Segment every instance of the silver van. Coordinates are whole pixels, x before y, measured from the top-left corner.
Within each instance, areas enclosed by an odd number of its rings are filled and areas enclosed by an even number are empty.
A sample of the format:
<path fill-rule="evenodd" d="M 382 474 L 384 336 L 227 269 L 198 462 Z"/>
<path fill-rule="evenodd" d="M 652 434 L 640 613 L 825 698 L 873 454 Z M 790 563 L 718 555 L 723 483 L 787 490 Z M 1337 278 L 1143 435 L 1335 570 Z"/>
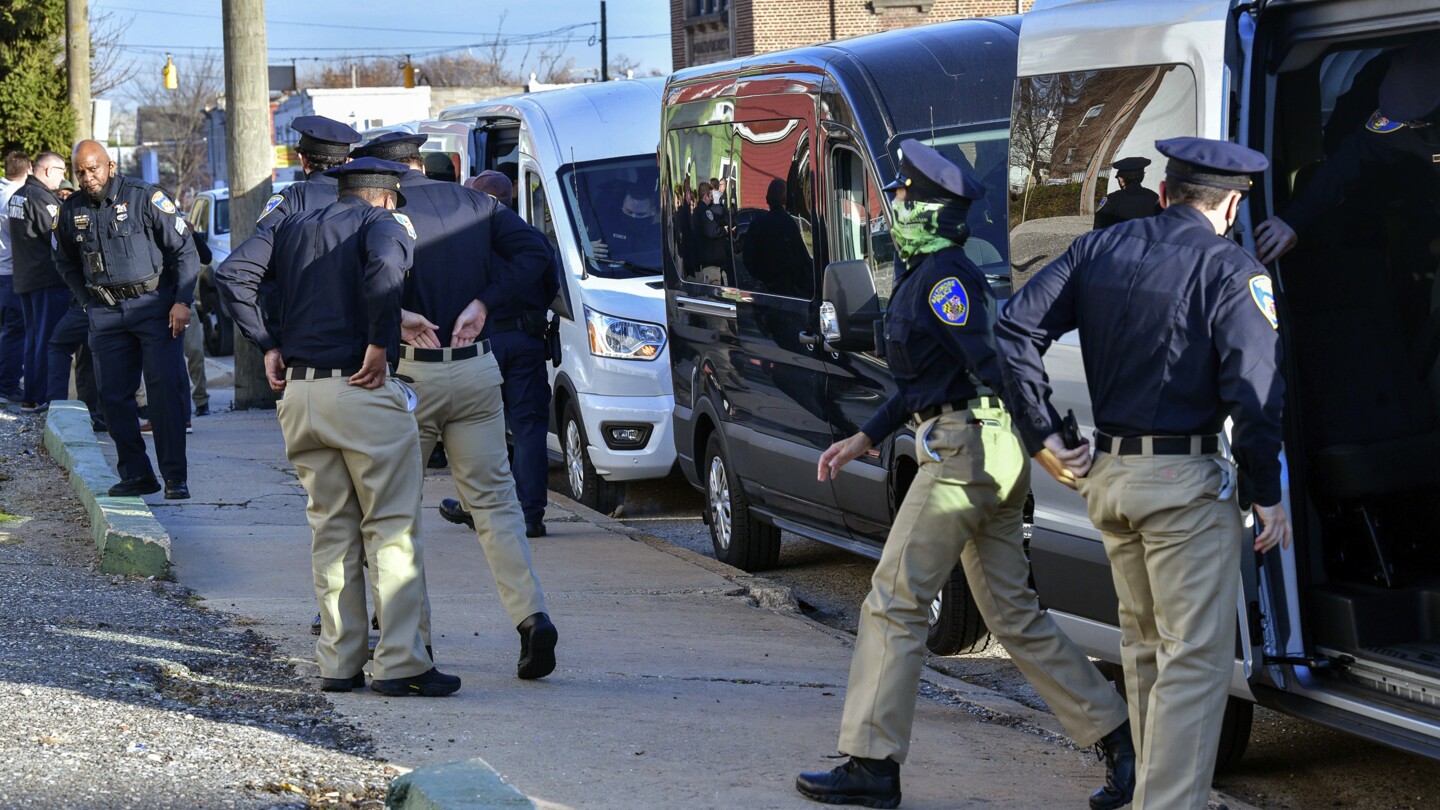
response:
<path fill-rule="evenodd" d="M 1245 557 L 1234 588 L 1239 630 L 1233 680 L 1219 760 L 1221 766 L 1243 753 L 1254 703 L 1426 756 L 1440 757 L 1440 466 L 1432 462 L 1440 440 L 1440 388 L 1433 387 L 1440 322 L 1433 246 L 1438 224 L 1433 171 L 1374 167 L 1273 266 L 1286 360 L 1285 504 L 1297 531 L 1292 549 Z M 1115 190 L 1107 167 L 1127 156 L 1151 158 L 1155 188 L 1165 161 L 1153 149 L 1157 138 L 1191 135 L 1234 140 L 1267 153 L 1273 167 L 1244 204 L 1235 237 L 1254 249 L 1253 226 L 1290 206 L 1326 159 L 1334 160 L 1376 115 L 1379 83 L 1395 50 L 1440 27 L 1440 3 L 1399 0 L 1191 0 L 1041 1 L 1023 20 L 1012 114 L 1009 175 L 1009 256 L 1016 288 L 1090 228 L 1104 197 Z M 1116 598 L 1107 559 L 1080 497 L 1036 469 L 1031 557 L 1036 589 L 1063 629 L 1092 655 L 1119 662 Z M 1093 428 L 1078 342 L 1072 333 L 1052 347 L 1046 359 L 1058 409 L 1074 408 L 1087 435 Z"/>

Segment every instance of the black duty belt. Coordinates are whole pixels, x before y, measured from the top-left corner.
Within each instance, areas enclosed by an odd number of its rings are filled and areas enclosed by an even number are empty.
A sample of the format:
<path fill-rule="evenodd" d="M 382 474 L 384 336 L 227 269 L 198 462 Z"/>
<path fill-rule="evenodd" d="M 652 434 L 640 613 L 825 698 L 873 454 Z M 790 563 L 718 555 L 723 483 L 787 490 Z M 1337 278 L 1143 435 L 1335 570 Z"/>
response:
<path fill-rule="evenodd" d="M 488 323 L 491 334 L 518 331 L 524 330 L 524 323 L 522 318 L 518 317 L 511 317 L 509 318 L 504 318 L 490 319 Z"/>
<path fill-rule="evenodd" d="M 1175 436 L 1153 436 L 1117 437 L 1098 431 L 1095 435 L 1097 452 L 1103 452 L 1118 455 L 1204 455 L 1217 453 L 1219 449 L 1219 441 L 1217 435 Z"/>
<path fill-rule="evenodd" d="M 418 362 L 432 363 L 464 360 L 491 352 L 490 341 L 487 339 L 465 347 L 453 348 L 430 349 L 404 345 L 400 346 L 400 355 L 402 359 Z"/>
<path fill-rule="evenodd" d="M 295 365 L 285 368 L 285 378 L 290 381 L 301 380 L 309 381 L 327 379 L 337 377 L 347 379 L 360 371 L 360 367 L 342 368 L 318 368 L 300 365 Z"/>
<path fill-rule="evenodd" d="M 89 291 L 107 305 L 114 306 L 122 301 L 136 299 L 158 288 L 160 281 L 158 276 L 147 281 L 121 284 L 95 285 L 86 285 Z"/>
<path fill-rule="evenodd" d="M 914 420 L 919 424 L 944 414 L 959 411 L 965 411 L 983 408 L 1002 408 L 1003 404 L 998 396 L 980 396 L 966 401 L 945 403 L 929 406 L 914 413 Z"/>

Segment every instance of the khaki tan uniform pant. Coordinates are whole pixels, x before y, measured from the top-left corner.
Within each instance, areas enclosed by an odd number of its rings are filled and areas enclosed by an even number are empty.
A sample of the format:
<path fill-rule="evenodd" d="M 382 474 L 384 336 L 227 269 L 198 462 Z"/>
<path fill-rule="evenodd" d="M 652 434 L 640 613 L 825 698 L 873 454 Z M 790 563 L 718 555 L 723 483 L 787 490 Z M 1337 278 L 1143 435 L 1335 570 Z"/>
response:
<path fill-rule="evenodd" d="M 312 568 L 323 628 L 316 650 L 322 678 L 349 678 L 360 672 L 366 661 L 369 628 L 361 556 L 369 558 L 373 595 L 381 629 L 371 674 L 377 679 L 407 678 L 432 669 L 420 632 L 426 602 L 419 520 L 423 474 L 414 419 L 407 413 L 404 395 L 392 381 L 375 390 L 349 385 L 343 376 L 320 380 L 291 379 L 277 409 L 287 454 L 308 494 L 307 516 L 312 530 Z"/>
<path fill-rule="evenodd" d="M 905 761 L 909 746 L 919 680 L 924 660 L 929 607 L 959 560 L 987 626 L 1079 745 L 1088 746 L 1126 721 L 1126 706 L 1112 686 L 1039 607 L 1037 596 L 1028 586 L 1029 567 L 1022 545 L 1022 512 L 1029 488 L 1029 461 L 1003 407 L 946 413 L 921 425 L 916 435 L 921 466 L 894 521 L 863 607 L 848 686 L 838 750 L 852 756 Z"/>
<path fill-rule="evenodd" d="M 1122 653 L 1131 722 L 1139 759 L 1134 809 L 1198 810 L 1206 805 L 1234 660 L 1238 573 L 1243 531 L 1228 463 L 1216 456 L 1117 456 L 1101 452 L 1088 476 L 1079 483 L 1092 521 L 1102 533 L 1119 600 Z"/>
<path fill-rule="evenodd" d="M 443 362 L 420 362 L 404 359 L 403 350 L 397 373 L 411 379 L 419 401 L 414 415 L 419 426 L 421 459 L 428 459 L 438 439 L 443 441 L 460 501 L 473 517 L 478 537 L 504 606 L 515 626 L 533 614 L 549 612 L 533 566 L 524 522 L 508 460 L 501 384 L 502 376 L 494 356 L 488 353 L 462 360 Z"/>
<path fill-rule="evenodd" d="M 182 336 L 183 340 L 183 347 L 191 389 L 192 402 L 196 406 L 208 406 L 209 398 L 206 378 L 204 340 L 203 329 L 192 307 L 192 319 Z"/>

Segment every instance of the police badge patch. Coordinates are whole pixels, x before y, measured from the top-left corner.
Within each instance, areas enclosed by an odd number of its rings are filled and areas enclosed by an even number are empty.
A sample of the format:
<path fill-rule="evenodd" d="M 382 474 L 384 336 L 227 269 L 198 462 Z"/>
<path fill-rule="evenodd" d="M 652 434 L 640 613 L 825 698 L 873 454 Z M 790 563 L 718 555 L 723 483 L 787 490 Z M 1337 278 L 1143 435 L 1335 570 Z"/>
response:
<path fill-rule="evenodd" d="M 417 239 L 417 235 L 412 222 L 408 216 L 397 212 L 391 212 L 394 219 L 402 225 L 412 240 Z"/>
<path fill-rule="evenodd" d="M 1097 212 L 1103 208 L 1108 201 L 1108 196 L 1102 198 L 1099 202 L 1096 207 Z"/>
<path fill-rule="evenodd" d="M 125 203 L 120 203 L 114 206 L 114 210 L 116 221 L 126 221 L 128 218 L 128 205 Z"/>
<path fill-rule="evenodd" d="M 939 320 L 949 326 L 964 326 L 968 319 L 968 296 L 959 279 L 952 276 L 941 280 L 933 287 L 928 296 L 928 302 Z"/>
<path fill-rule="evenodd" d="M 1249 282 L 1249 290 L 1256 305 L 1269 321 L 1273 328 L 1278 329 L 1278 316 L 1270 277 L 1263 275 L 1258 275 L 1251 278 Z"/>
<path fill-rule="evenodd" d="M 151 196 L 150 200 L 153 205 L 164 213 L 174 215 L 177 210 L 173 202 L 161 191 L 157 191 Z"/>
<path fill-rule="evenodd" d="M 261 213 L 257 219 L 257 223 L 262 220 L 282 202 L 284 198 L 281 194 L 274 194 L 268 199 L 263 208 Z"/>
<path fill-rule="evenodd" d="M 1372 132 L 1384 134 L 1396 131 L 1405 127 L 1404 123 L 1392 121 L 1377 110 L 1366 123 L 1366 129 Z"/>

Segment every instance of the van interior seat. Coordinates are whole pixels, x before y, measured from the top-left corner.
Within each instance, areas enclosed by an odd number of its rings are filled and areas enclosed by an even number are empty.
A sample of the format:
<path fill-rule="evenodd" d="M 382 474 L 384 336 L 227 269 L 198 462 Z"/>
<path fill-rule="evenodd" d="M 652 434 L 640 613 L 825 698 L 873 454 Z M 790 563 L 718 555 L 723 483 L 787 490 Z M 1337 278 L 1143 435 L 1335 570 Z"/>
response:
<path fill-rule="evenodd" d="M 966 241 L 963 248 L 967 259 L 979 267 L 1001 263 L 1003 258 L 999 251 L 988 241 L 971 236 Z"/>

